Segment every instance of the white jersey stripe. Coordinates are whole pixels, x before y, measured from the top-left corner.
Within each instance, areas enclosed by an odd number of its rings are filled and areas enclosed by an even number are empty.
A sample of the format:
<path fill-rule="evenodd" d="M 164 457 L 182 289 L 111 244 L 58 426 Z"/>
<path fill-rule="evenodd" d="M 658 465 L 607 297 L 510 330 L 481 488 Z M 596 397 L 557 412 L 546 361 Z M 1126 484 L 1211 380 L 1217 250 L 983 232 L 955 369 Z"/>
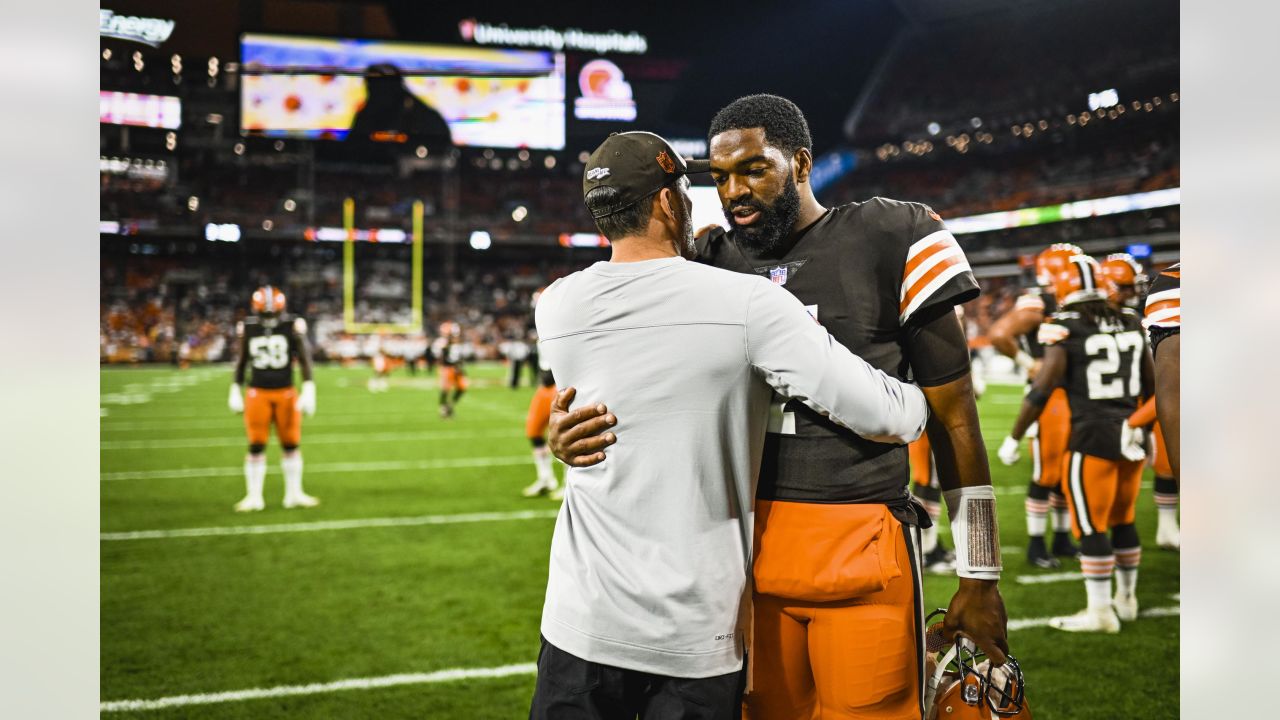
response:
<path fill-rule="evenodd" d="M 1167 300 L 1180 299 L 1180 288 L 1172 288 L 1174 289 L 1165 290 L 1148 295 L 1146 301 L 1146 305 L 1150 305 Z"/>
<path fill-rule="evenodd" d="M 1181 307 L 1171 307 L 1151 314 L 1145 318 L 1144 322 L 1148 325 L 1159 325 L 1171 319 L 1180 319 Z"/>
<path fill-rule="evenodd" d="M 905 323 L 917 309 L 951 279 L 962 273 L 971 271 L 967 261 L 962 260 L 949 267 L 932 280 L 927 286 L 917 293 L 906 309 L 900 316 L 900 323 Z"/>
<path fill-rule="evenodd" d="M 908 263 L 919 254 L 936 244 L 940 242 L 945 242 L 956 243 L 954 236 L 946 229 L 936 231 L 913 243 L 909 248 L 906 260 Z"/>
<path fill-rule="evenodd" d="M 907 300 L 909 291 L 922 277 L 939 264 L 950 258 L 959 256 L 963 259 L 964 255 L 963 250 L 952 241 L 952 244 L 930 256 L 918 265 L 903 281 L 900 296 L 900 302 Z"/>
<path fill-rule="evenodd" d="M 1087 499 L 1084 492 L 1082 472 L 1083 456 L 1077 452 L 1072 452 L 1069 469 L 1069 479 L 1070 489 L 1076 509 L 1076 517 L 1083 535 L 1093 534 L 1093 527 L 1089 516 Z"/>

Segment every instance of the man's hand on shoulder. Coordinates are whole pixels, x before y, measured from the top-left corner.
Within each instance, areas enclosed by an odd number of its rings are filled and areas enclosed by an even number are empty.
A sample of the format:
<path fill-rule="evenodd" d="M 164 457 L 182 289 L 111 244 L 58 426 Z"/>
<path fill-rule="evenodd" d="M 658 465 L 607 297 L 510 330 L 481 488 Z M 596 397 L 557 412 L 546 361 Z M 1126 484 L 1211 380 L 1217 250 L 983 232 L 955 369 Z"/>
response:
<path fill-rule="evenodd" d="M 606 456 L 603 450 L 616 442 L 616 434 L 606 431 L 617 423 L 616 417 L 601 403 L 584 406 L 572 411 L 568 410 L 577 392 L 574 387 L 566 387 L 558 393 L 552 404 L 549 424 L 548 445 L 555 457 L 571 467 L 588 467 L 604 461 Z"/>

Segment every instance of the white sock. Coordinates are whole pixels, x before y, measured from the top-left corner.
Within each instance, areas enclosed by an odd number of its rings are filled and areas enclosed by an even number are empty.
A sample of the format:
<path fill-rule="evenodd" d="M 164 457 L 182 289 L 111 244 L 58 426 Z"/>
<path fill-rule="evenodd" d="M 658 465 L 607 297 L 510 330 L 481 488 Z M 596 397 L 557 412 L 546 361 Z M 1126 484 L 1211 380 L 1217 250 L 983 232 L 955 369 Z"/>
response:
<path fill-rule="evenodd" d="M 532 449 L 533 455 L 537 473 L 538 481 L 543 485 L 553 490 L 559 485 L 553 469 L 552 458 L 548 447 L 543 446 Z"/>
<path fill-rule="evenodd" d="M 300 451 L 295 450 L 284 455 L 281 460 L 281 468 L 283 472 L 286 498 L 295 497 L 303 494 L 302 481 L 303 460 Z"/>
<path fill-rule="evenodd" d="M 1108 576 L 1099 578 L 1090 577 L 1085 580 L 1088 599 L 1088 609 L 1094 609 L 1100 607 L 1110 607 L 1112 603 L 1111 590 L 1111 578 Z"/>
<path fill-rule="evenodd" d="M 1176 505 L 1174 506 L 1157 506 L 1158 516 L 1158 531 L 1167 528 L 1171 528 L 1176 532 L 1178 529 L 1178 509 Z"/>
<path fill-rule="evenodd" d="M 921 530 L 921 552 L 926 555 L 931 552 L 937 547 L 938 535 L 938 528 L 936 524 Z"/>
<path fill-rule="evenodd" d="M 255 455 L 251 454 L 246 456 L 244 467 L 246 486 L 246 497 L 262 500 L 266 469 L 266 460 L 265 455 Z"/>
<path fill-rule="evenodd" d="M 1029 536 L 1038 537 L 1042 537 L 1046 534 L 1048 520 L 1047 514 L 1028 511 L 1026 514 L 1027 530 Z"/>
<path fill-rule="evenodd" d="M 1126 597 L 1133 596 L 1136 591 L 1136 587 L 1138 572 L 1138 567 L 1123 567 L 1117 566 L 1116 571 L 1116 595 Z"/>
<path fill-rule="evenodd" d="M 1055 532 L 1070 532 L 1071 528 L 1070 515 L 1069 509 L 1065 507 L 1053 507 L 1051 510 L 1053 517 Z"/>

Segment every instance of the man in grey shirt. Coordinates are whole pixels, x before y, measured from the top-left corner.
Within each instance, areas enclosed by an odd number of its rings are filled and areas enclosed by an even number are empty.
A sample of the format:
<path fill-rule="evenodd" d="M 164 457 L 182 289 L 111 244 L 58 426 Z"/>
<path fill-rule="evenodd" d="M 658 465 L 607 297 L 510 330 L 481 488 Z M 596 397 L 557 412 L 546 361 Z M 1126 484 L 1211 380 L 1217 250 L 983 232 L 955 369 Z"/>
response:
<path fill-rule="evenodd" d="M 561 385 L 573 385 L 585 397 L 615 397 L 614 410 L 628 422 L 615 431 L 629 441 L 616 445 L 613 462 L 567 471 L 565 500 L 553 536 L 533 718 L 736 717 L 744 682 L 743 661 L 751 615 L 749 582 L 755 488 L 774 390 L 799 401 L 870 440 L 905 444 L 921 435 L 928 411 L 922 392 L 875 369 L 835 342 L 792 295 L 767 280 L 687 262 L 694 252 L 687 173 L 706 171 L 706 161 L 684 161 L 663 139 L 649 132 L 613 134 L 588 159 L 584 180 L 585 203 L 612 246 L 612 258 L 553 283 L 541 296 L 535 313 L 543 363 Z"/>

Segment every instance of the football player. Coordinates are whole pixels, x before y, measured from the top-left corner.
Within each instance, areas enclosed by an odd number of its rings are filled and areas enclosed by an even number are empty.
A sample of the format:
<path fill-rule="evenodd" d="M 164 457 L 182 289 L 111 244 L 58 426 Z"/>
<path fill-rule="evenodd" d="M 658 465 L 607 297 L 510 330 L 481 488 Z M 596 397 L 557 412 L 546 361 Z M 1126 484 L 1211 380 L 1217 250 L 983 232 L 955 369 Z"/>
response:
<path fill-rule="evenodd" d="M 1074 532 L 1081 542 L 1081 562 L 1087 593 L 1088 607 L 1076 615 L 1054 618 L 1050 625 L 1067 631 L 1117 633 L 1121 622 L 1137 619 L 1138 605 L 1135 592 L 1141 548 L 1135 524 L 1135 510 L 1146 451 L 1142 430 L 1127 421 L 1153 389 L 1152 361 L 1138 316 L 1132 310 L 1115 308 L 1104 298 L 1105 279 L 1097 262 L 1087 255 L 1073 255 L 1065 268 L 1052 276 L 1055 297 L 1062 308 L 1040 327 L 1040 340 L 1046 347 L 1043 363 L 1023 403 L 1010 438 L 1019 440 L 1044 409 L 1050 393 L 1060 385 L 1065 386 L 1073 420 L 1067 455 L 1063 461 Z M 1116 578 L 1116 594 L 1110 596 L 1113 571 Z"/>
<path fill-rule="evenodd" d="M 234 506 L 237 512 L 259 511 L 265 508 L 263 493 L 266 470 L 265 450 L 273 423 L 283 452 L 281 463 L 285 487 L 284 508 L 308 508 L 320 504 L 318 499 L 305 493 L 302 484 L 303 462 L 300 450 L 302 414 L 313 415 L 316 408 L 316 391 L 312 376 L 311 352 L 306 336 L 306 321 L 285 314 L 286 297 L 279 289 L 268 285 L 253 292 L 251 303 L 254 313 L 237 325 L 238 353 L 228 404 L 232 412 L 243 413 L 249 446 L 244 467 L 247 496 Z M 293 381 L 293 366 L 295 361 L 302 371 L 301 392 L 295 391 Z M 241 394 L 249 372 L 248 391 Z"/>
<path fill-rule="evenodd" d="M 1166 451 L 1173 477 L 1180 484 L 1180 262 L 1158 274 L 1145 301 L 1144 326 L 1149 334 L 1155 360 L 1157 411 L 1164 434 Z"/>
<path fill-rule="evenodd" d="M 1155 471 L 1154 497 L 1158 513 L 1156 540 L 1157 546 L 1163 549 L 1178 550 L 1180 543 L 1180 531 L 1178 523 L 1178 483 L 1174 478 L 1160 424 L 1157 420 L 1155 400 L 1152 396 L 1129 420 L 1130 425 L 1150 431 L 1154 446 L 1152 465 Z M 1108 282 L 1108 299 L 1116 307 L 1137 311 L 1143 296 L 1147 294 L 1147 277 L 1135 259 L 1127 253 L 1118 253 L 1107 256 L 1101 264 L 1102 272 Z"/>
<path fill-rule="evenodd" d="M 810 183 L 812 144 L 805 116 L 791 101 L 769 94 L 738 98 L 715 115 L 709 132 L 712 175 L 731 231 L 715 228 L 697 238 L 698 259 L 717 267 L 765 277 L 793 292 L 840 343 L 886 373 L 921 385 L 932 411 L 927 429 L 956 544 L 959 587 L 945 620 L 948 638 L 963 630 L 1000 665 L 1007 652 L 1005 611 L 997 586 L 1001 563 L 993 492 L 971 383 L 968 343 L 953 307 L 977 296 L 979 290 L 963 251 L 937 214 L 924 205 L 878 198 L 827 209 L 818 203 Z M 755 511 L 756 545 L 752 687 L 745 701 L 752 720 L 817 716 L 820 708 L 840 708 L 860 718 L 921 716 L 924 660 L 918 529 L 930 519 L 908 494 L 908 449 L 872 442 L 847 432 L 797 401 L 778 402 L 765 444 Z M 559 459 L 578 467 L 599 463 L 616 436 L 605 431 L 617 421 L 601 399 L 568 413 L 573 388 L 564 389 L 553 405 L 550 446 Z M 879 527 L 864 553 L 851 556 L 828 552 L 838 539 L 863 534 Z M 783 586 L 798 574 L 809 580 L 773 595 L 759 590 L 761 586 Z M 882 575 L 883 561 L 896 569 Z"/>
<path fill-rule="evenodd" d="M 439 384 L 440 417 L 447 419 L 453 417 L 456 405 L 468 387 L 468 382 L 463 365 L 461 329 L 457 322 L 447 321 L 440 325 L 440 335 L 435 342 L 434 355 L 438 358 L 440 367 Z"/>
<path fill-rule="evenodd" d="M 548 493 L 554 501 L 562 499 L 563 495 L 553 468 L 551 454 L 546 442 L 546 436 L 552 403 L 556 394 L 555 381 L 550 370 L 542 369 L 540 377 L 540 384 L 531 400 L 526 419 L 526 437 L 530 440 L 537 477 L 535 481 L 523 490 L 524 497 L 537 497 Z"/>
<path fill-rule="evenodd" d="M 1079 551 L 1070 538 L 1070 520 L 1060 472 L 1061 460 L 1065 453 L 1070 432 L 1070 414 L 1064 389 L 1056 388 L 1051 394 L 1044 411 L 1028 433 L 1032 455 L 1032 474 L 1024 504 L 1028 538 L 1026 558 L 1032 566 L 1053 570 L 1061 566 L 1058 557 L 1076 557 Z M 1037 254 L 1035 261 L 1036 288 L 1017 297 L 1014 308 L 997 319 L 991 326 L 989 337 L 994 348 L 1014 361 L 1026 374 L 1029 388 L 1042 362 L 1044 349 L 1037 336 L 1040 325 L 1056 305 L 1050 282 L 1052 275 L 1061 270 L 1068 258 L 1083 253 L 1076 245 L 1055 244 Z M 1047 547 L 1045 540 L 1050 509 L 1053 515 L 1054 535 L 1052 547 Z M 1000 450 L 1002 457 L 1017 453 L 1017 445 L 1009 446 L 1007 442 Z"/>

